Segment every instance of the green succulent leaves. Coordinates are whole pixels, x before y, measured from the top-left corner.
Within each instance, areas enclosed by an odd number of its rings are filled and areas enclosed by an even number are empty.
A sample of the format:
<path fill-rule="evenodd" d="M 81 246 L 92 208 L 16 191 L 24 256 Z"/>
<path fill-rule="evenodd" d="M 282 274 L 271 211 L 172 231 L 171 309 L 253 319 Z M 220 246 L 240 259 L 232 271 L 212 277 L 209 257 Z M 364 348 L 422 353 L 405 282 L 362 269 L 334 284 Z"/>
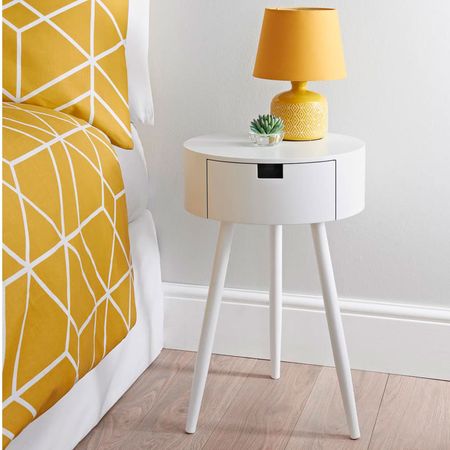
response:
<path fill-rule="evenodd" d="M 271 114 L 267 114 L 265 115 L 259 115 L 258 118 L 253 119 L 250 125 L 250 130 L 258 134 L 274 134 L 282 132 L 284 128 L 284 124 L 282 119 Z"/>

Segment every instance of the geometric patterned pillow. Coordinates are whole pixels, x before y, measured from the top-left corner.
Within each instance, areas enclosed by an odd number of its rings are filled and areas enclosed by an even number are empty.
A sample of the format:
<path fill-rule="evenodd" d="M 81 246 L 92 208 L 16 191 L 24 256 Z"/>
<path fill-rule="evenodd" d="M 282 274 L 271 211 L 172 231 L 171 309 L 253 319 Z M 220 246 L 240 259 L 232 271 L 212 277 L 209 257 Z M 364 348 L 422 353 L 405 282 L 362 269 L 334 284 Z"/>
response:
<path fill-rule="evenodd" d="M 94 0 L 90 1 L 52 0 L 3 0 L 3 100 L 42 106 L 71 114 L 90 123 L 107 134 L 112 143 L 123 148 L 132 148 L 128 99 L 128 85 L 124 43 L 126 38 L 128 17 L 128 0 Z"/>

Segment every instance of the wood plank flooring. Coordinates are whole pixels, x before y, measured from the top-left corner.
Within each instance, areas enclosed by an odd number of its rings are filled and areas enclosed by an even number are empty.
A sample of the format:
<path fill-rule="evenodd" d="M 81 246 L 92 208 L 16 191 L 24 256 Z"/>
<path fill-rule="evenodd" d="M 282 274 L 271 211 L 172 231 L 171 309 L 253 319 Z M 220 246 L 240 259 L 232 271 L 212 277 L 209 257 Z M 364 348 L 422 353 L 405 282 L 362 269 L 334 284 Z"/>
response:
<path fill-rule="evenodd" d="M 353 371 L 353 375 L 362 437 L 355 441 L 349 440 L 336 374 L 334 368 L 290 363 L 282 363 L 281 380 L 272 380 L 269 375 L 270 367 L 269 361 L 213 355 L 197 432 L 192 435 L 185 434 L 184 429 L 195 354 L 190 352 L 164 350 L 157 359 L 78 446 L 75 450 L 132 450 L 136 449 L 173 450 L 181 449 L 194 450 L 307 450 L 311 449 L 332 450 L 450 450 L 450 382 L 359 371 Z"/>

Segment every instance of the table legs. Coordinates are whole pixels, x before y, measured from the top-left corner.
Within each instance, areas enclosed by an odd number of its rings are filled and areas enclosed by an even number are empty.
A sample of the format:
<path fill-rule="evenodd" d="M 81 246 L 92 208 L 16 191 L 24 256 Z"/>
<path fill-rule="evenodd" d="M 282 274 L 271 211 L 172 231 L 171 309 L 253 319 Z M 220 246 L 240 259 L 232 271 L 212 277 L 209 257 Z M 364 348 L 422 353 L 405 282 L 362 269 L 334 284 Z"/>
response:
<path fill-rule="evenodd" d="M 348 355 L 340 312 L 334 276 L 325 225 L 324 223 L 311 224 L 312 234 L 321 284 L 326 314 L 336 369 L 347 421 L 350 431 L 350 437 L 357 440 L 360 436 L 355 399 Z"/>
<path fill-rule="evenodd" d="M 352 439 L 358 439 L 360 435 L 356 406 L 348 355 L 338 301 L 326 230 L 324 223 L 311 224 L 311 227 L 329 331 L 336 368 L 347 421 Z M 233 224 L 222 222 L 220 226 L 213 267 L 204 317 L 191 392 L 186 427 L 186 433 L 194 433 L 196 429 L 210 362 L 212 350 L 231 247 L 233 232 Z M 272 378 L 276 379 L 280 377 L 281 338 L 282 318 L 282 225 L 270 225 L 270 332 L 271 374 Z"/>
<path fill-rule="evenodd" d="M 271 366 L 271 377 L 274 379 L 280 379 L 280 367 L 281 353 L 282 325 L 282 225 L 271 225 L 270 228 L 270 315 L 270 344 Z"/>
<path fill-rule="evenodd" d="M 187 418 L 186 429 L 186 433 L 194 433 L 196 429 L 208 372 L 220 307 L 231 247 L 233 232 L 233 223 L 221 222 L 214 260 L 206 307 L 204 316 L 194 374 Z"/>

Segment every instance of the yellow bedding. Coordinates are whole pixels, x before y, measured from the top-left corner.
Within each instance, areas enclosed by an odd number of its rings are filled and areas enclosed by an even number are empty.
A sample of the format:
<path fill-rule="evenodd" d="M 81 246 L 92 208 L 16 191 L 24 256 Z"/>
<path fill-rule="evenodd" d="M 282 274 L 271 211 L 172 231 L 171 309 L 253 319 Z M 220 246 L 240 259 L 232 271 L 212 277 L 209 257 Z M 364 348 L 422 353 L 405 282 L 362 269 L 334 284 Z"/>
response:
<path fill-rule="evenodd" d="M 132 269 L 130 257 L 126 205 L 122 177 L 117 158 L 108 139 L 103 133 L 84 121 L 63 113 L 32 105 L 3 103 L 3 270 L 5 346 L 3 376 L 3 443 L 4 447 L 28 424 L 58 401 L 70 388 L 126 336 L 136 319 Z"/>

